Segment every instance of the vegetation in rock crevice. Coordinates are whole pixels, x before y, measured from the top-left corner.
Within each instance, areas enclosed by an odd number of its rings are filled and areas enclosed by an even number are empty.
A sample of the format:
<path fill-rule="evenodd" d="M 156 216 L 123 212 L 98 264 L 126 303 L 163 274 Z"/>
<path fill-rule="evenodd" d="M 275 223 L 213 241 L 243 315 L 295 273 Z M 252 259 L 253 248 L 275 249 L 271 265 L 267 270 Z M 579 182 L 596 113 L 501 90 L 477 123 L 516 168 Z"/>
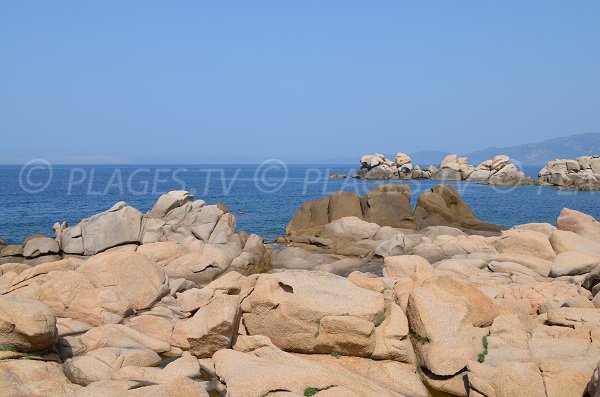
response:
<path fill-rule="evenodd" d="M 490 335 L 490 333 L 487 334 L 482 337 L 482 339 L 483 351 L 479 353 L 478 357 L 478 361 L 482 364 L 485 360 L 485 358 L 488 353 L 488 338 Z"/>
<path fill-rule="evenodd" d="M 386 317 L 386 310 L 384 309 L 374 320 L 374 326 L 377 327 L 378 327 L 385 321 Z"/>
<path fill-rule="evenodd" d="M 327 390 L 333 387 L 333 385 L 331 385 L 323 388 L 309 387 L 305 388 L 303 394 L 305 397 L 309 397 L 313 396 L 319 392 L 322 391 Z"/>
<path fill-rule="evenodd" d="M 410 332 L 409 330 L 409 335 L 422 344 L 426 344 L 430 343 L 430 339 L 426 336 L 421 335 L 411 330 Z"/>

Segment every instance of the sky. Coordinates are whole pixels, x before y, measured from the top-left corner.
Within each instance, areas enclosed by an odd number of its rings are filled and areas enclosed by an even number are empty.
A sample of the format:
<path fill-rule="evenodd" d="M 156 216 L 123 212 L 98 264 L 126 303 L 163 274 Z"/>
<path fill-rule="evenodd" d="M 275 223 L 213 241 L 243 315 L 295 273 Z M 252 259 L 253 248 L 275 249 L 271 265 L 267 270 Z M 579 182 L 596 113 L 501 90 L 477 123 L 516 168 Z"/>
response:
<path fill-rule="evenodd" d="M 490 146 L 508 146 L 579 133 L 600 131 L 600 1 L 310 1 L 8 1 L 0 1 L 0 163 L 23 163 L 36 157 L 59 163 L 233 163 L 255 163 L 274 158 L 295 163 L 355 162 L 364 153 L 433 150 L 464 153 Z"/>

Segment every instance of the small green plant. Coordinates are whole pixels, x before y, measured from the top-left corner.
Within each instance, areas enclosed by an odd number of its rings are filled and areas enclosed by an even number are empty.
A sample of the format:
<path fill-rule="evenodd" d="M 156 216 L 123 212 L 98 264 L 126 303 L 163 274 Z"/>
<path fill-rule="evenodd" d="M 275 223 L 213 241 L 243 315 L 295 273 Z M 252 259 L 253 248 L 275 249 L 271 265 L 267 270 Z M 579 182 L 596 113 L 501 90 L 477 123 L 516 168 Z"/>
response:
<path fill-rule="evenodd" d="M 331 355 L 332 356 L 336 358 L 337 359 L 339 359 L 342 355 L 341 353 L 337 351 L 334 351 L 330 353 Z"/>
<path fill-rule="evenodd" d="M 18 352 L 18 350 L 15 346 L 11 345 L 6 345 L 2 344 L 1 346 L 0 344 L 0 351 L 5 351 Z"/>
<path fill-rule="evenodd" d="M 379 314 L 374 320 L 374 326 L 377 327 L 378 327 L 385 321 L 386 317 L 386 312 L 384 308 L 384 311 Z"/>
<path fill-rule="evenodd" d="M 482 364 L 485 360 L 485 358 L 488 353 L 488 338 L 490 335 L 489 333 L 485 335 L 482 338 L 483 351 L 479 353 L 478 357 L 478 361 Z"/>
<path fill-rule="evenodd" d="M 40 358 L 45 354 L 47 354 L 47 352 L 26 352 L 28 353 L 23 353 L 21 358 L 24 359 L 33 359 Z"/>
<path fill-rule="evenodd" d="M 409 334 L 412 337 L 422 344 L 426 344 L 430 343 L 430 339 L 426 336 L 421 335 L 413 331 L 410 331 Z"/>
<path fill-rule="evenodd" d="M 320 388 L 312 387 L 308 387 L 304 390 L 303 394 L 305 397 L 309 397 L 313 396 L 319 392 L 322 391 L 329 389 L 334 386 L 326 386 L 328 387 Z"/>

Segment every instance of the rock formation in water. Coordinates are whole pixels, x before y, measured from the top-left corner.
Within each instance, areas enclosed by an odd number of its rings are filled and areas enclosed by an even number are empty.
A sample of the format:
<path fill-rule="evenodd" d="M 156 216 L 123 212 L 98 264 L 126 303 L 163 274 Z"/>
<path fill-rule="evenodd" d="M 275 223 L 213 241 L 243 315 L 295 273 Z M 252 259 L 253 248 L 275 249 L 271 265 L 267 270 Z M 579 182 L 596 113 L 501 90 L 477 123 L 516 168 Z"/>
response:
<path fill-rule="evenodd" d="M 462 157 L 452 154 L 446 156 L 437 167 L 431 165 L 426 168 L 422 168 L 417 165 L 413 165 L 410 157 L 403 153 L 398 153 L 394 162 L 381 154 L 366 155 L 361 158 L 361 169 L 357 172 L 356 177 L 362 179 L 401 179 L 405 180 L 416 179 L 426 179 L 468 181 L 494 185 L 520 185 L 534 183 L 511 161 L 508 156 L 502 155 L 495 156 L 493 159 L 484 161 L 477 166 L 469 165 L 467 157 Z"/>
<path fill-rule="evenodd" d="M 326 225 L 343 217 L 352 217 L 383 226 L 388 226 L 411 229 L 421 229 L 428 226 L 449 226 L 473 230 L 497 232 L 502 228 L 480 221 L 462 199 L 453 185 L 439 185 L 424 193 L 418 198 L 416 208 L 414 212 L 410 204 L 411 194 L 409 185 L 400 184 L 384 184 L 376 187 L 365 196 L 359 196 L 352 192 L 339 191 L 313 201 L 306 201 L 293 216 L 286 229 L 286 234 L 292 236 L 310 235 L 314 236 L 321 232 Z"/>
<path fill-rule="evenodd" d="M 19 247 L 20 254 L 47 258 L 41 264 L 3 263 L 0 272 L 0 396 L 88 397 L 92 396 L 169 397 L 204 396 L 258 397 L 264 396 L 425 397 L 442 392 L 452 396 L 491 397 L 535 396 L 546 397 L 597 396 L 600 352 L 600 223 L 588 215 L 564 208 L 556 224 L 524 224 L 502 231 L 481 226 L 453 189 L 443 186 L 421 196 L 416 211 L 407 209 L 409 191 L 398 186 L 379 188 L 362 198 L 341 193 L 304 205 L 290 223 L 288 248 L 275 247 L 273 269 L 232 264 L 243 255 L 251 239 L 235 232 L 234 219 L 224 208 L 194 202 L 184 191 L 163 196 L 152 210 L 144 216 L 121 204 L 72 228 L 59 226 L 57 245 L 38 235 Z M 208 282 L 197 274 L 219 264 L 232 244 L 237 254 L 230 265 Z M 65 246 L 79 255 L 63 253 Z"/>
<path fill-rule="evenodd" d="M 569 160 L 559 159 L 548 161 L 538 174 L 538 183 L 542 185 L 550 185 L 555 186 L 560 189 L 587 190 L 600 190 L 600 156 L 583 156 L 573 160 Z"/>
<path fill-rule="evenodd" d="M 427 169 L 423 169 L 418 165 L 413 165 L 410 157 L 404 153 L 397 153 L 394 161 L 387 158 L 382 154 L 363 155 L 360 160 L 361 167 L 356 176 L 357 178 L 364 179 L 429 179 L 437 172 L 436 168 L 431 166 Z"/>
<path fill-rule="evenodd" d="M 47 236 L 37 235 L 30 237 L 20 246 L 7 246 L 0 251 L 0 263 L 17 262 L 33 265 L 59 260 L 64 257 L 88 257 L 103 252 L 143 252 L 155 257 L 177 255 L 179 260 L 172 263 L 165 269 L 171 278 L 185 278 L 201 285 L 208 283 L 227 270 L 235 270 L 242 274 L 255 273 L 266 266 L 266 258 L 262 238 L 254 234 L 236 233 L 236 218 L 224 205 L 209 205 L 201 200 L 195 200 L 187 191 L 173 191 L 161 196 L 149 212 L 144 214 L 123 202 L 119 202 L 106 211 L 83 220 L 77 225 L 70 227 L 65 223 L 54 225 L 56 235 L 54 239 Z"/>

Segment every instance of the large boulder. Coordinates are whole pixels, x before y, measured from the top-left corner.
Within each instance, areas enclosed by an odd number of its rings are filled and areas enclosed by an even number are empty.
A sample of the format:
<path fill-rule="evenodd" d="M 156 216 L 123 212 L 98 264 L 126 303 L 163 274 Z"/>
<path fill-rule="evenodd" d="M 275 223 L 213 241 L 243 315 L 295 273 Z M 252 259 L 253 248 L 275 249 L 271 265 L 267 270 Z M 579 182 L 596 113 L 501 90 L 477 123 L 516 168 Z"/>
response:
<path fill-rule="evenodd" d="M 70 396 L 77 392 L 82 387 L 71 382 L 65 375 L 60 364 L 52 362 L 47 362 L 35 360 L 2 360 L 0 363 L 0 396 L 5 397 L 57 396 Z"/>
<path fill-rule="evenodd" d="M 56 326 L 56 320 L 50 309 L 44 304 L 38 301 L 9 296 L 0 296 L 0 345 L 13 348 L 17 350 L 26 352 L 33 351 L 43 351 L 53 346 L 56 342 L 58 338 L 58 332 Z"/>
<path fill-rule="evenodd" d="M 108 210 L 83 220 L 77 226 L 60 229 L 60 233 L 57 237 L 63 252 L 71 254 L 92 255 L 101 252 L 113 247 L 128 244 L 139 244 L 142 221 L 142 214 L 137 209 L 130 207 L 124 202 L 119 202 Z"/>
<path fill-rule="evenodd" d="M 389 256 L 384 259 L 383 273 L 385 277 L 396 278 L 404 277 L 412 279 L 416 285 L 422 284 L 424 280 L 434 277 L 435 275 L 433 268 L 427 260 L 417 255 L 401 255 L 397 256 Z"/>
<path fill-rule="evenodd" d="M 552 233 L 549 240 L 554 250 L 557 254 L 568 251 L 575 251 L 592 256 L 600 257 L 600 243 L 597 243 L 571 231 L 557 230 Z"/>
<path fill-rule="evenodd" d="M 492 224 L 486 223 L 478 219 L 473 212 L 462 199 L 453 185 L 439 185 L 432 188 L 430 192 L 422 193 L 418 200 L 415 211 L 415 221 L 418 229 L 422 229 L 429 226 L 449 226 L 466 229 L 489 232 L 499 232 L 502 228 Z"/>
<path fill-rule="evenodd" d="M 207 304 L 199 309 L 188 323 L 188 330 L 187 339 L 190 345 L 190 352 L 195 356 L 201 358 L 210 358 L 217 351 L 222 349 L 231 347 L 232 339 L 237 333 L 241 311 L 239 306 L 240 300 L 238 296 L 232 295 L 218 295 Z"/>
<path fill-rule="evenodd" d="M 35 258 L 43 255 L 56 254 L 60 252 L 60 248 L 58 242 L 54 239 L 47 236 L 41 235 L 35 235 L 26 239 L 23 244 L 23 256 L 27 258 Z"/>
<path fill-rule="evenodd" d="M 411 292 L 408 303 L 407 314 L 414 339 L 414 345 L 420 364 L 424 366 L 431 372 L 439 376 L 447 376 L 456 374 L 464 368 L 470 360 L 477 360 L 478 355 L 481 351 L 481 340 L 487 333 L 486 326 L 490 326 L 498 312 L 492 301 L 485 295 L 471 284 L 460 282 L 447 277 L 427 279 L 422 286 L 416 288 Z"/>
<path fill-rule="evenodd" d="M 407 185 L 393 184 L 387 184 L 378 186 L 371 190 L 363 200 L 365 204 L 364 216 L 367 221 L 375 223 L 381 226 L 404 227 L 411 228 L 414 226 L 413 219 L 413 213 L 410 202 L 411 195 L 410 189 Z"/>
<path fill-rule="evenodd" d="M 110 379 L 112 375 L 120 369 L 128 366 L 149 367 L 158 365 L 161 360 L 160 356 L 155 352 L 150 349 L 142 347 L 103 347 L 89 351 L 84 354 L 67 359 L 64 364 L 66 375 L 70 378 L 85 384 L 96 381 Z"/>
<path fill-rule="evenodd" d="M 548 161 L 538 174 L 538 183 L 544 185 L 553 185 L 560 189 L 591 190 L 600 190 L 600 179 L 597 178 L 600 176 L 600 156 L 582 156 L 575 160 L 557 159 Z"/>
<path fill-rule="evenodd" d="M 180 244 L 172 241 L 166 241 L 164 242 L 159 242 L 144 244 L 139 247 L 136 252 L 143 254 L 151 259 L 160 266 L 164 267 L 173 261 L 190 252 Z"/>
<path fill-rule="evenodd" d="M 598 222 L 591 216 L 578 211 L 565 208 L 563 208 L 557 220 L 557 228 L 560 230 L 571 231 L 589 239 L 597 243 L 600 243 L 600 223 Z"/>
<path fill-rule="evenodd" d="M 600 265 L 600 257 L 596 256 L 592 256 L 587 254 L 575 251 L 564 251 L 557 255 L 552 264 L 551 271 L 551 275 L 554 277 L 578 275 L 585 274 L 590 272 Z"/>
<path fill-rule="evenodd" d="M 401 397 L 405 396 L 422 397 L 429 396 L 414 368 L 408 365 L 392 361 L 377 361 L 343 356 L 338 359 L 329 355 L 296 355 L 284 352 L 273 346 L 267 338 L 240 336 L 239 341 L 234 350 L 225 349 L 216 352 L 213 358 L 216 373 L 227 388 L 228 395 L 241 397 L 270 396 L 313 396 L 311 395 L 358 397 L 364 396 Z"/>
<path fill-rule="evenodd" d="M 362 218 L 361 200 L 359 196 L 351 192 L 343 191 L 336 191 L 329 197 L 328 217 L 328 221 L 333 221 L 344 217 L 348 217 L 352 216 Z"/>
<path fill-rule="evenodd" d="M 395 154 L 395 164 L 399 167 L 403 166 L 403 165 L 412 163 L 411 157 L 405 153 L 399 152 Z"/>
<path fill-rule="evenodd" d="M 520 171 L 516 165 L 512 163 L 510 163 L 503 166 L 490 176 L 487 183 L 494 185 L 508 185 L 529 184 L 533 181 L 525 175 L 522 171 Z"/>
<path fill-rule="evenodd" d="M 164 269 L 169 278 L 182 278 L 191 281 L 200 286 L 207 284 L 225 272 L 231 265 L 235 258 L 242 254 L 242 250 L 239 244 L 234 243 L 224 244 L 209 244 L 203 244 L 199 251 L 189 253 L 174 260 L 165 266 Z M 249 264 L 239 263 L 238 267 L 245 267 L 252 268 Z"/>
<path fill-rule="evenodd" d="M 133 307 L 131 302 L 119 289 L 108 286 L 94 284 L 83 274 L 74 270 L 49 271 L 40 284 L 16 290 L 15 293 L 23 293 L 34 297 L 49 306 L 56 317 L 71 318 L 94 325 L 122 322 L 123 318 L 133 313 Z"/>
<path fill-rule="evenodd" d="M 469 363 L 468 381 L 470 389 L 478 396 L 489 397 L 508 397 L 517 396 L 548 397 L 545 391 L 544 382 L 540 373 L 538 366 L 533 363 L 508 362 L 501 365 L 496 368 L 480 364 L 474 360 Z"/>
<path fill-rule="evenodd" d="M 356 217 L 345 217 L 340 219 L 332 221 L 332 222 L 326 225 L 320 235 L 321 238 L 340 239 L 352 241 L 357 241 L 367 239 L 372 239 L 381 226 L 374 223 L 367 222 Z"/>
<path fill-rule="evenodd" d="M 380 324 L 379 318 L 385 315 L 384 303 L 382 294 L 360 288 L 343 277 L 321 272 L 288 272 L 260 275 L 253 291 L 242 303 L 242 321 L 249 335 L 264 335 L 270 338 L 276 346 L 287 351 L 307 353 L 328 353 L 335 351 L 348 355 L 368 357 L 372 354 L 375 344 L 375 326 Z"/>
<path fill-rule="evenodd" d="M 294 214 L 292 219 L 286 228 L 286 235 L 306 235 L 313 236 L 318 235 L 325 225 L 336 220 L 347 217 L 354 217 L 383 226 L 402 227 L 413 227 L 413 215 L 410 203 L 410 189 L 405 185 L 380 185 L 371 190 L 367 196 L 362 197 L 350 192 L 335 192 L 330 196 L 311 201 L 306 201 Z"/>
<path fill-rule="evenodd" d="M 521 256 L 531 256 L 535 258 L 550 261 L 554 259 L 556 255 L 552 246 L 549 241 L 548 236 L 538 231 L 528 230 L 513 229 L 503 232 L 501 236 L 495 241 L 494 246 L 500 254 Z M 540 266 L 536 266 L 532 269 L 542 276 L 547 277 L 550 272 L 550 263 Z"/>
<path fill-rule="evenodd" d="M 148 308 L 158 301 L 170 291 L 167 277 L 163 269 L 145 255 L 137 253 L 105 253 L 91 258 L 78 267 L 77 271 L 83 274 L 95 287 L 109 287 L 116 290 L 130 301 L 134 309 L 139 310 Z"/>
<path fill-rule="evenodd" d="M 305 201 L 301 206 L 294 214 L 285 231 L 287 235 L 298 234 L 302 234 L 306 233 L 315 235 L 325 224 L 329 223 L 329 207 L 330 197 L 323 197 L 319 199 L 311 201 Z"/>
<path fill-rule="evenodd" d="M 159 198 L 153 207 L 149 212 L 148 215 L 153 218 L 161 218 L 166 216 L 170 211 L 183 205 L 189 203 L 193 202 L 193 196 L 189 192 L 182 190 L 177 191 L 171 191 L 159 197 Z"/>

